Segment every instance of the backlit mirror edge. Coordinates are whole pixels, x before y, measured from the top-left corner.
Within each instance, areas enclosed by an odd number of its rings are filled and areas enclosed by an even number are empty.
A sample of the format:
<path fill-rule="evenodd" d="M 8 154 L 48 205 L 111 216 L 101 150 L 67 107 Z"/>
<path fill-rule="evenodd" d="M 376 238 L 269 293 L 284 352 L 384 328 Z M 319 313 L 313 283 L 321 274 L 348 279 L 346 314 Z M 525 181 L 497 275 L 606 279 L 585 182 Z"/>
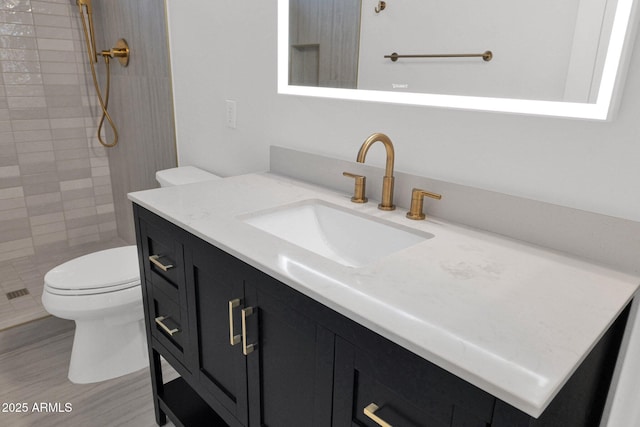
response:
<path fill-rule="evenodd" d="M 618 0 L 612 32 L 606 57 L 597 99 L 595 103 L 581 103 L 469 96 L 437 94 L 390 92 L 356 89 L 345 89 L 288 85 L 289 59 L 289 0 L 278 0 L 278 51 L 278 93 L 282 94 L 364 101 L 379 102 L 469 110 L 560 117 L 607 121 L 612 121 L 623 93 L 622 87 L 626 77 L 626 73 L 633 46 L 637 24 L 637 6 L 635 0 Z"/>

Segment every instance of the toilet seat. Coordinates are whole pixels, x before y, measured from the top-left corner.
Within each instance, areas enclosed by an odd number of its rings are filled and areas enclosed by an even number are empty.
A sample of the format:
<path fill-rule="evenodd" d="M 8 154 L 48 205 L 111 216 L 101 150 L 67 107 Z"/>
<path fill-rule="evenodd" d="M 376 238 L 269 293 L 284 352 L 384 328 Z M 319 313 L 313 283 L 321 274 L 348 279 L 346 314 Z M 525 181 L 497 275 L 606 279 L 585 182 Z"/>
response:
<path fill-rule="evenodd" d="M 49 293 L 60 295 L 90 295 L 101 294 L 119 291 L 140 285 L 140 278 L 137 251 L 137 247 L 133 245 L 105 250 L 96 252 L 73 259 L 54 268 L 44 276 L 45 288 Z"/>

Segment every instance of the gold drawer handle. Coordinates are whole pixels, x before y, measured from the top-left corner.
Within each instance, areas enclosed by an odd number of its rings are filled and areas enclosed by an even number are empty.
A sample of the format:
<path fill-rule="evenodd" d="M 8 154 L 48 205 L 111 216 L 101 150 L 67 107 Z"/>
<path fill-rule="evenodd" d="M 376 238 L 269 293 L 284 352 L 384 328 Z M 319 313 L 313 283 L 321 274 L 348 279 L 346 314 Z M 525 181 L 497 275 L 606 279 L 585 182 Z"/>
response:
<path fill-rule="evenodd" d="M 160 316 L 155 318 L 155 322 L 166 332 L 171 336 L 179 332 L 178 328 L 171 329 L 164 324 L 163 321 L 170 318 L 169 317 L 169 316 Z"/>
<path fill-rule="evenodd" d="M 163 264 L 158 260 L 163 256 L 161 255 L 151 255 L 150 257 L 149 255 L 149 260 L 155 265 L 163 271 L 166 272 L 170 269 L 175 267 L 172 263 L 167 265 Z"/>
<path fill-rule="evenodd" d="M 247 344 L 246 320 L 246 318 L 254 313 L 254 307 L 249 307 L 241 310 L 242 328 L 242 336 L 243 354 L 246 356 L 253 352 L 257 346 L 257 343 L 251 344 Z"/>
<path fill-rule="evenodd" d="M 365 417 L 366 416 L 382 427 L 392 427 L 392 425 L 385 421 L 374 413 L 380 408 L 374 403 L 370 403 L 369 405 L 365 407 L 363 413 L 364 411 Z"/>
<path fill-rule="evenodd" d="M 241 300 L 239 299 L 233 299 L 228 302 L 229 324 L 229 335 L 230 345 L 233 346 L 240 343 L 241 335 L 234 335 L 233 309 L 239 307 Z"/>

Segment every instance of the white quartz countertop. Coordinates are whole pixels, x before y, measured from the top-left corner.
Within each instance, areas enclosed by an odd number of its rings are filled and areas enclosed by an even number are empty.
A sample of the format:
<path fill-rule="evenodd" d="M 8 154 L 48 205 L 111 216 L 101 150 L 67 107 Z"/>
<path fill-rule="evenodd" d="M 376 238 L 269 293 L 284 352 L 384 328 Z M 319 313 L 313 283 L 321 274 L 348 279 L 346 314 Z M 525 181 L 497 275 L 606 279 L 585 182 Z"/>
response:
<path fill-rule="evenodd" d="M 633 296 L 640 283 L 640 278 L 563 254 L 497 235 L 464 227 L 434 218 L 422 222 L 405 219 L 405 210 L 381 211 L 374 200 L 362 205 L 349 202 L 351 196 L 275 175 L 265 173 L 245 175 L 218 180 L 130 193 L 131 200 L 327 306 L 534 417 L 539 416 Z M 296 246 L 243 222 L 240 218 L 245 215 L 311 199 L 319 200 L 429 233 L 435 236 L 363 267 L 348 267 Z"/>

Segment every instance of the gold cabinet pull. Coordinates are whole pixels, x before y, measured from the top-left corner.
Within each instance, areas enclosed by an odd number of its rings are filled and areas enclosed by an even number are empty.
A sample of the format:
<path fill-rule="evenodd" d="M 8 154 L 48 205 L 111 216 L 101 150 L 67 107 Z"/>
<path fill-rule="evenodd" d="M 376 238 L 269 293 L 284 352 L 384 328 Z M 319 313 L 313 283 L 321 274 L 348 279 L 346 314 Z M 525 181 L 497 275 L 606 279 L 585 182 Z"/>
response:
<path fill-rule="evenodd" d="M 257 343 L 247 344 L 246 318 L 254 313 L 254 307 L 248 307 L 241 310 L 242 328 L 242 336 L 243 354 L 246 356 L 253 352 L 257 346 Z"/>
<path fill-rule="evenodd" d="M 234 335 L 234 329 L 233 313 L 233 309 L 239 307 L 241 300 L 239 299 L 233 299 L 228 302 L 229 324 L 229 337 L 230 345 L 233 346 L 240 343 L 241 335 Z"/>
<path fill-rule="evenodd" d="M 164 265 L 166 264 L 162 264 L 159 260 L 162 256 L 163 255 L 151 255 L 150 257 L 149 255 L 149 260 L 155 265 L 163 271 L 167 272 L 169 269 L 174 268 L 174 265 L 170 264 Z"/>
<path fill-rule="evenodd" d="M 391 427 L 393 426 L 375 414 L 375 412 L 380 408 L 374 403 L 370 403 L 369 405 L 365 407 L 363 411 L 365 415 L 366 416 L 382 427 Z"/>
<path fill-rule="evenodd" d="M 179 332 L 178 328 L 171 329 L 163 323 L 164 320 L 169 319 L 169 316 L 160 316 L 155 318 L 155 322 L 166 332 L 171 336 Z"/>

